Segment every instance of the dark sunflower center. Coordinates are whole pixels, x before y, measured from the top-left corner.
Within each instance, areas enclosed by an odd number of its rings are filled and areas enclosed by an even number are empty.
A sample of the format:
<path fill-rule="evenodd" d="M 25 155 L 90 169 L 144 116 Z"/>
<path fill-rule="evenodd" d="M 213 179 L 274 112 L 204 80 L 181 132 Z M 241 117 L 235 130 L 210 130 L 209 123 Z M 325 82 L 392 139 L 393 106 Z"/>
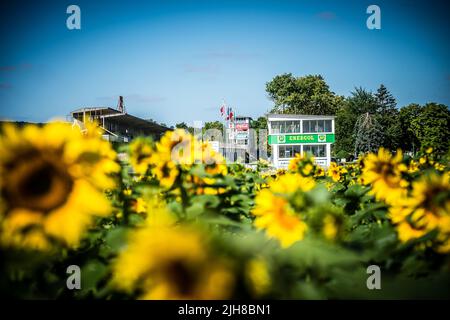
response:
<path fill-rule="evenodd" d="M 380 163 L 377 167 L 377 171 L 384 181 L 391 187 L 398 187 L 398 178 L 395 171 L 393 166 L 391 164 L 387 163 Z"/>
<path fill-rule="evenodd" d="M 162 176 L 165 177 L 169 177 L 170 175 L 171 170 L 168 166 L 168 164 L 164 164 L 164 167 L 163 165 L 161 172 L 162 170 Z"/>
<path fill-rule="evenodd" d="M 56 156 L 44 155 L 37 155 L 30 158 L 17 160 L 11 167 L 11 169 L 6 176 L 6 182 L 4 192 L 10 208 L 25 208 L 46 213 L 64 204 L 70 194 L 73 185 L 73 181 L 66 168 Z"/>
<path fill-rule="evenodd" d="M 137 163 L 140 163 L 149 158 L 150 155 L 149 154 L 141 153 L 137 156 Z"/>
<path fill-rule="evenodd" d="M 45 164 L 36 170 L 31 172 L 28 177 L 19 182 L 18 191 L 22 193 L 24 197 L 38 197 L 42 196 L 46 194 L 50 191 L 52 185 L 53 175 L 53 167 L 49 164 Z"/>
<path fill-rule="evenodd" d="M 450 195 L 448 190 L 441 186 L 432 186 L 426 190 L 424 200 L 422 203 L 422 207 L 432 212 L 436 212 L 439 207 L 445 208 L 445 202 L 448 201 L 449 195 Z"/>
<path fill-rule="evenodd" d="M 194 271 L 189 268 L 183 261 L 174 261 L 167 266 L 167 275 L 171 281 L 175 284 L 178 291 L 181 295 L 187 295 L 191 294 L 194 290 L 196 282 L 196 277 Z"/>
<path fill-rule="evenodd" d="M 395 174 L 393 168 L 390 164 L 386 163 L 382 163 L 379 167 L 379 171 L 382 176 L 387 177 L 394 176 Z"/>

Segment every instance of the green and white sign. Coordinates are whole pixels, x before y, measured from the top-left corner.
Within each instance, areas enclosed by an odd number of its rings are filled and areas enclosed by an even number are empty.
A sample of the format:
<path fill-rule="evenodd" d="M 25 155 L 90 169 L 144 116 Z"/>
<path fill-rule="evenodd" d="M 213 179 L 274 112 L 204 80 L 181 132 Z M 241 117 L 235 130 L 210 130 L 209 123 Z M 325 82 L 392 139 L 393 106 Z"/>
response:
<path fill-rule="evenodd" d="M 285 135 L 269 135 L 268 140 L 269 144 L 295 144 L 316 143 L 335 143 L 335 134 L 287 134 Z"/>

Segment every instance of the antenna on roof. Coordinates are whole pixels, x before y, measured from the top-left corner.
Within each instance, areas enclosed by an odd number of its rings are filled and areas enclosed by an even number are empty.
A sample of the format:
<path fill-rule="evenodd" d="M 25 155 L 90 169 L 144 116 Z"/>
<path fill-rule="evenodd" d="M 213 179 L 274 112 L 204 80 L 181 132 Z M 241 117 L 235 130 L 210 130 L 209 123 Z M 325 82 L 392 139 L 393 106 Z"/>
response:
<path fill-rule="evenodd" d="M 122 113 L 126 113 L 124 104 L 123 103 L 123 96 L 119 96 L 119 99 L 117 109 Z"/>

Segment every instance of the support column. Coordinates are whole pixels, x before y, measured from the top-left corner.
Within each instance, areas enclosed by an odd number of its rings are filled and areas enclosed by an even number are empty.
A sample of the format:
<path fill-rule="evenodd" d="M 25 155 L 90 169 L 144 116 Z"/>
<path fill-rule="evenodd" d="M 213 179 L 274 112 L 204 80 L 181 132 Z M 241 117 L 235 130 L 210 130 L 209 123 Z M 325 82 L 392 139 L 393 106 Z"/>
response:
<path fill-rule="evenodd" d="M 278 167 L 278 145 L 274 144 L 270 146 L 272 146 L 272 154 L 273 164 L 277 169 Z"/>
<path fill-rule="evenodd" d="M 328 143 L 326 145 L 326 155 L 327 159 L 326 162 L 327 160 L 326 166 L 329 167 L 331 163 L 331 145 L 332 144 Z"/>

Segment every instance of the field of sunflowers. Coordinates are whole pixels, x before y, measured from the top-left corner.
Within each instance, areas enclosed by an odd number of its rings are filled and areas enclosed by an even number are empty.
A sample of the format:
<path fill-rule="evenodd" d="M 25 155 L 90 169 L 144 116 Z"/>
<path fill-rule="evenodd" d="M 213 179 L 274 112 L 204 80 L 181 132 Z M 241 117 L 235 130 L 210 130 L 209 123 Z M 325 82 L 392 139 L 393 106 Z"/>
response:
<path fill-rule="evenodd" d="M 359 299 L 449 298 L 450 268 L 450 178 L 448 158 L 437 156 L 430 147 L 414 158 L 382 149 L 375 153 L 362 156 L 355 162 L 343 165 L 333 164 L 326 170 L 316 165 L 309 155 L 297 155 L 286 170 L 273 170 L 266 161 L 259 161 L 255 170 L 239 164 L 228 164 L 206 144 L 181 130 L 167 132 L 158 142 L 144 137 L 134 139 L 130 144 L 114 145 L 102 139 L 93 123 L 84 130 L 59 121 L 40 126 L 30 125 L 20 128 L 10 124 L 2 126 L 0 140 L 0 290 L 2 296 L 26 299 Z M 381 273 L 381 289 L 370 290 L 367 285 L 368 266 L 379 266 Z M 79 287 L 70 287 L 73 268 L 80 269 Z"/>

